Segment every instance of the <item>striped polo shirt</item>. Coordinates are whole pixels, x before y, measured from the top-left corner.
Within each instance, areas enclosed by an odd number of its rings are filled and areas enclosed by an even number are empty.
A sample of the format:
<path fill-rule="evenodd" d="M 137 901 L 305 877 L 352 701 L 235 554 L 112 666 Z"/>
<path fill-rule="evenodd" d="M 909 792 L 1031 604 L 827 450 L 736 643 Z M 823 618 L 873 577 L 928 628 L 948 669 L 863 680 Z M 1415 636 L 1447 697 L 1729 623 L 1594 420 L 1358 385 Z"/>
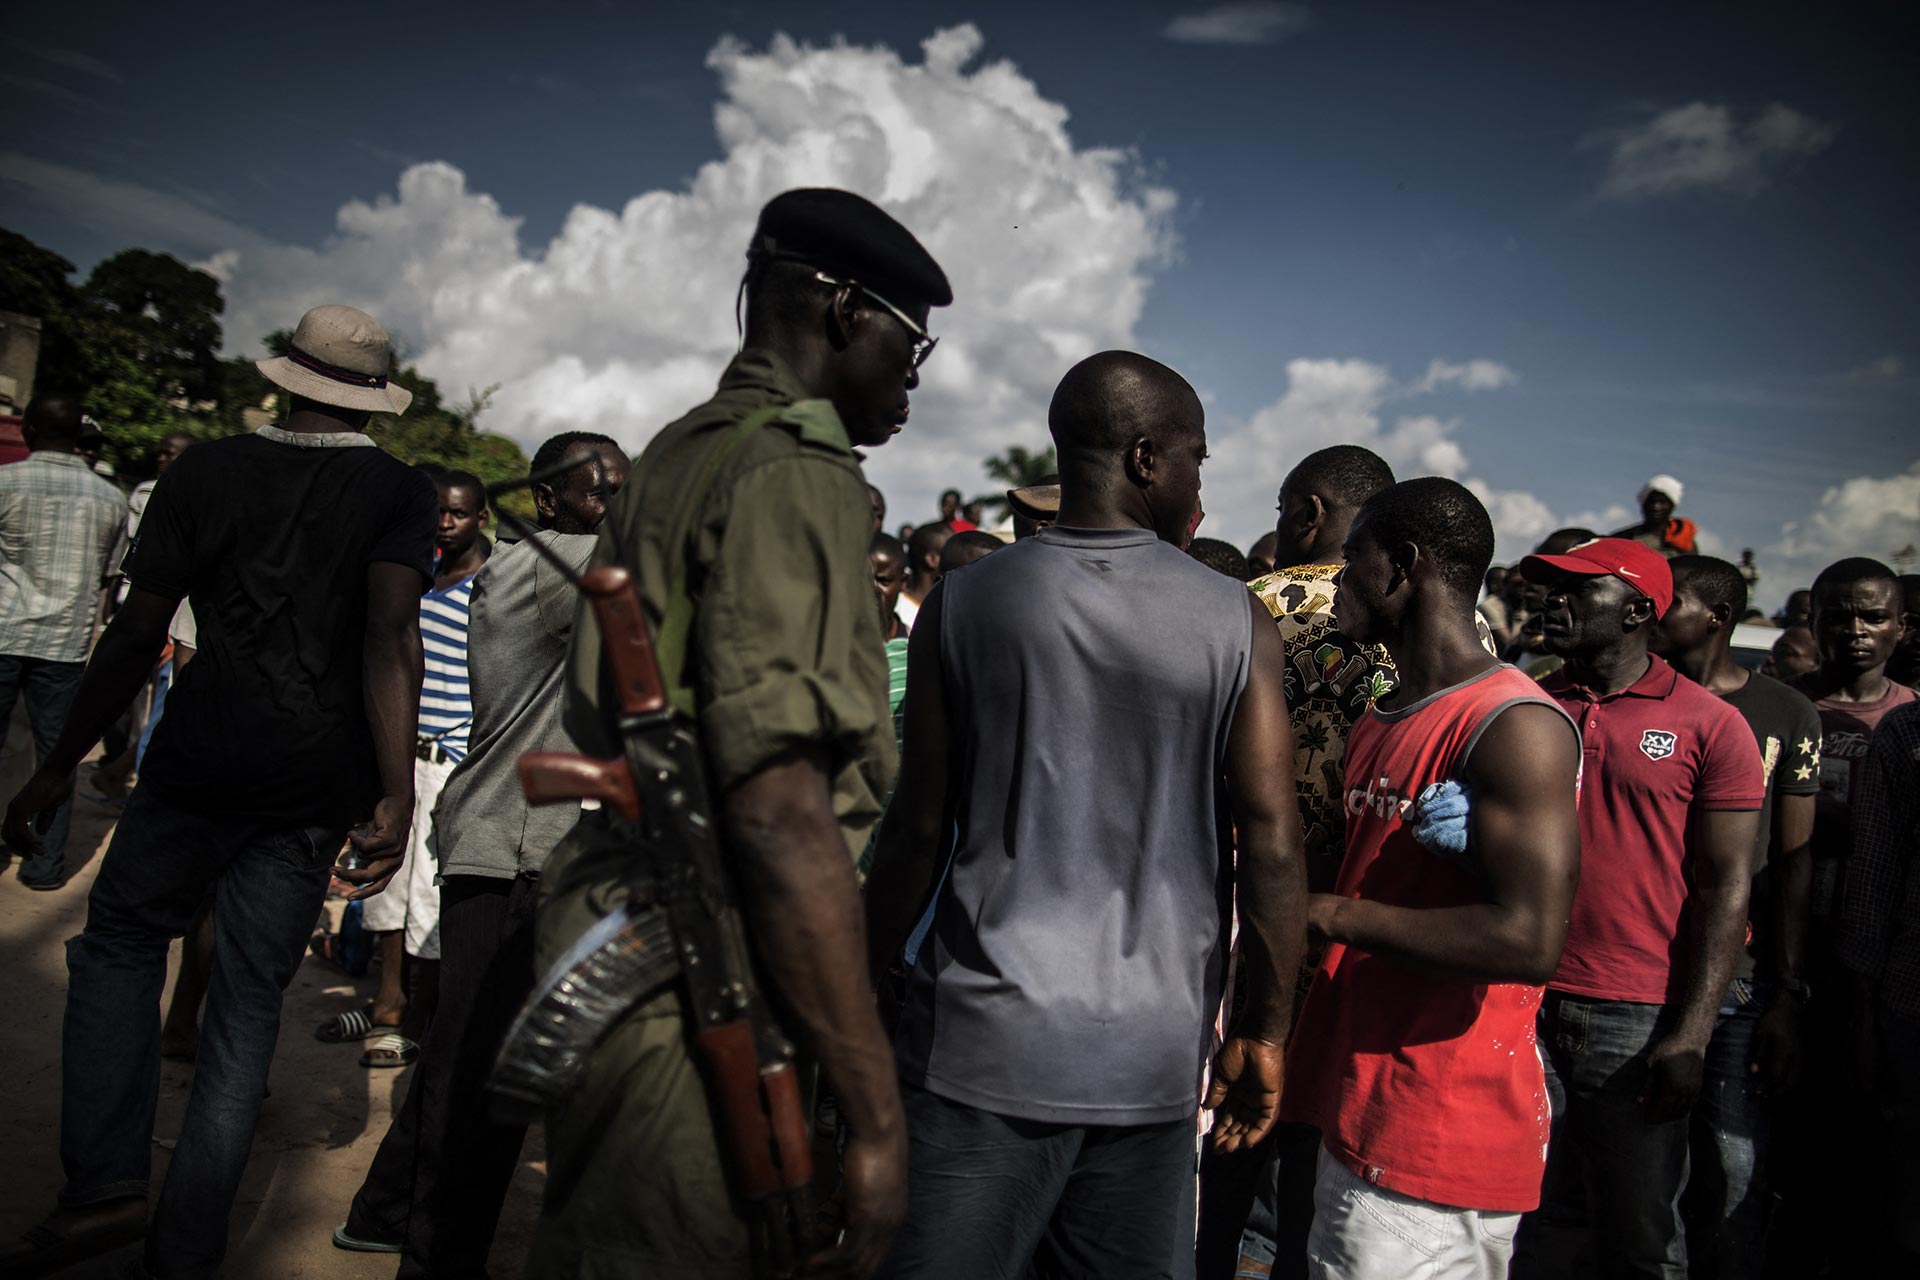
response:
<path fill-rule="evenodd" d="M 451 760 L 458 761 L 466 755 L 473 712 L 467 662 L 467 643 L 472 575 L 447 588 L 431 591 L 422 597 L 420 623 L 425 660 L 419 715 L 419 734 L 435 740 Z"/>

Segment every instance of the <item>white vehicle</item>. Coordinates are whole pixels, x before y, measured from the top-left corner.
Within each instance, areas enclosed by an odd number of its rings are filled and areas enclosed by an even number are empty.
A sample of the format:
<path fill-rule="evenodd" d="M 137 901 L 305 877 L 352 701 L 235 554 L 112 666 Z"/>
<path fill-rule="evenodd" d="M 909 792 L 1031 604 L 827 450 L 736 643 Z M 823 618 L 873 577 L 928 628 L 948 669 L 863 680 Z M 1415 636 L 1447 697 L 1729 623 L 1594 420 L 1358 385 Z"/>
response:
<path fill-rule="evenodd" d="M 1732 656 L 1739 665 L 1750 670 L 1758 670 L 1783 632 L 1779 629 L 1768 625 L 1748 623 L 1736 624 L 1731 641 Z"/>

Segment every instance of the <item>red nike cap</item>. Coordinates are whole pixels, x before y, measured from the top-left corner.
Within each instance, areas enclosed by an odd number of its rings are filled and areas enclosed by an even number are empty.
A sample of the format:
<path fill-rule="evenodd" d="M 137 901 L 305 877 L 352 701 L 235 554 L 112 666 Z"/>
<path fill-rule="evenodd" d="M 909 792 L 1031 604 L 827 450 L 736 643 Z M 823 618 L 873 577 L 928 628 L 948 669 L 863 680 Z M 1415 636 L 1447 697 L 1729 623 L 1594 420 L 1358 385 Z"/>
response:
<path fill-rule="evenodd" d="M 1654 601 L 1657 617 L 1668 611 L 1673 599 L 1673 585 L 1670 567 L 1665 557 L 1648 546 L 1633 539 L 1606 537 L 1588 541 L 1557 555 L 1528 555 L 1519 564 L 1523 575 L 1536 581 L 1560 572 L 1591 576 L 1612 575 Z"/>

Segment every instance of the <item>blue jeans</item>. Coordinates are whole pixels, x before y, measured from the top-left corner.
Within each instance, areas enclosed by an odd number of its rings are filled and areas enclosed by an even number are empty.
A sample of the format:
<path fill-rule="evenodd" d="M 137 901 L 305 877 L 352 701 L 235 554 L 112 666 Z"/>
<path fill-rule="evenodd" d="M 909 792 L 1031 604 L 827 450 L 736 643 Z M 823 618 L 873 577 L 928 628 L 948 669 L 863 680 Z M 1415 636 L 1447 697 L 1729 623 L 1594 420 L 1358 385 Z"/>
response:
<path fill-rule="evenodd" d="M 278 1034 L 282 995 L 300 963 L 346 829 L 278 823 L 181 808 L 144 785 L 136 787 L 100 867 L 83 932 L 67 944 L 69 983 L 64 1029 L 61 1153 L 67 1180 L 61 1204 L 80 1206 L 147 1194 L 160 1066 L 160 1002 L 171 939 L 183 936 L 211 892 L 214 906 L 215 952 L 191 1093 L 170 1167 L 147 1237 L 147 1267 L 158 1278 L 211 1276 L 226 1253 L 230 1208 L 246 1164 Z"/>
<path fill-rule="evenodd" d="M 1771 1194 L 1764 1175 L 1773 1113 L 1751 1069 L 1756 1028 L 1771 998 L 1770 987 L 1745 979 L 1733 981 L 1706 1054 L 1702 1092 L 1691 1119 L 1691 1176 L 1688 1194 L 1688 1243 L 1695 1280 L 1761 1280 L 1766 1259 L 1765 1245 Z"/>
<path fill-rule="evenodd" d="M 910 1150 L 909 1211 L 882 1276 L 920 1280 L 1051 1280 L 1069 1277 L 1091 1280 L 1162 1280 L 1191 1274 L 1197 1125 L 1192 1118 L 1139 1126 L 1070 1126 L 1015 1119 L 967 1106 L 903 1084 Z"/>
<path fill-rule="evenodd" d="M 17 699 L 24 693 L 35 749 L 36 766 L 50 752 L 61 731 L 85 667 L 85 662 L 52 662 L 34 658 L 0 655 L 0 743 L 4 743 Z M 72 802 L 71 797 L 56 810 L 47 830 L 41 834 L 39 851 L 23 860 L 18 875 L 24 881 L 44 884 L 60 880 L 65 873 L 64 851 L 70 825 Z"/>
<path fill-rule="evenodd" d="M 1548 990 L 1536 1023 L 1552 1115 L 1549 1152 L 1540 1210 L 1527 1215 L 1519 1232 L 1511 1272 L 1514 1277 L 1560 1277 L 1575 1274 L 1574 1260 L 1584 1253 L 1597 1260 L 1601 1276 L 1686 1280 L 1686 1247 L 1678 1204 L 1688 1176 L 1688 1121 L 1652 1122 L 1638 1100 L 1645 1087 L 1649 1050 L 1671 1027 L 1663 1006 L 1588 999 Z"/>

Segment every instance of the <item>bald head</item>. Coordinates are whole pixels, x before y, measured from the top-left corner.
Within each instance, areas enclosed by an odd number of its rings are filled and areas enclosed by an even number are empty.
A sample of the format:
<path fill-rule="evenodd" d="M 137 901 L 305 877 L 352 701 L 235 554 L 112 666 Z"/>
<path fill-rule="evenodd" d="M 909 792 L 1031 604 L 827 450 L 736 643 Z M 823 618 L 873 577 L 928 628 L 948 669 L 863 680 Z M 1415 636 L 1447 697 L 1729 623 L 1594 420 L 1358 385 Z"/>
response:
<path fill-rule="evenodd" d="M 1063 463 L 1071 456 L 1119 455 L 1141 436 L 1156 440 L 1202 431 L 1205 415 L 1198 397 L 1186 380 L 1169 367 L 1135 352 L 1107 351 L 1087 358 L 1070 369 L 1056 389 L 1049 408 L 1049 429 Z"/>
<path fill-rule="evenodd" d="M 1049 408 L 1049 429 L 1057 448 L 1062 483 L 1059 525 L 1098 528 L 1131 525 L 1151 529 L 1161 540 L 1184 546 L 1199 508 L 1199 467 L 1205 456 L 1204 411 L 1197 395 L 1185 379 L 1165 365 L 1137 353 L 1109 351 L 1088 358 L 1070 369 L 1057 388 Z"/>

